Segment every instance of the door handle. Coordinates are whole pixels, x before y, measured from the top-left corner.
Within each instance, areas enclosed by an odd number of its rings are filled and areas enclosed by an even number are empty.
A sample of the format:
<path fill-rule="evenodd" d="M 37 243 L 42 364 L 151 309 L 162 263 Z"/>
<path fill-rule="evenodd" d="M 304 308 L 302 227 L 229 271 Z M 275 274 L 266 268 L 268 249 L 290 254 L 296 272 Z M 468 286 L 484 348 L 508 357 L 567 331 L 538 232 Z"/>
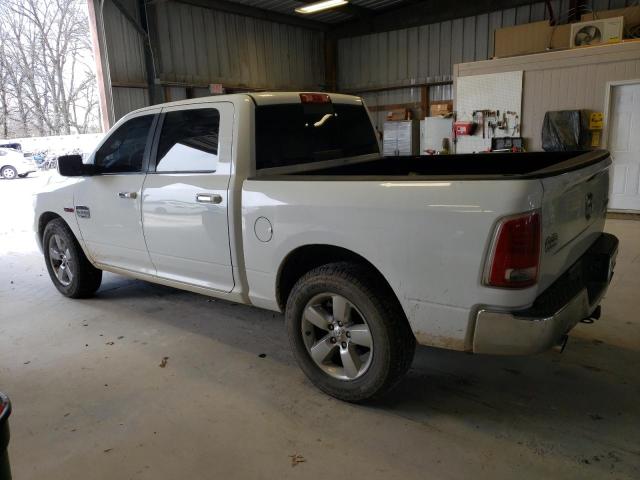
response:
<path fill-rule="evenodd" d="M 128 199 L 136 199 L 137 197 L 137 192 L 119 192 L 118 195 L 119 198 Z"/>
<path fill-rule="evenodd" d="M 222 202 L 222 196 L 218 194 L 204 193 L 200 193 L 196 194 L 196 201 L 200 203 L 204 203 L 219 204 Z"/>

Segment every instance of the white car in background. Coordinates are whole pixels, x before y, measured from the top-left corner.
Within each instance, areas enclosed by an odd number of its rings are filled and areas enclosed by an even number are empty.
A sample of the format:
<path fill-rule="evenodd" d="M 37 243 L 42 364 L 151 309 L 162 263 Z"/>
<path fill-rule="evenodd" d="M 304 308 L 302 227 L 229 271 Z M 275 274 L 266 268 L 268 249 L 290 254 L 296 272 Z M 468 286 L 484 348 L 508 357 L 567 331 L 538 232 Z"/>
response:
<path fill-rule="evenodd" d="M 21 177 L 25 177 L 30 173 L 35 172 L 37 169 L 33 160 L 24 156 L 23 152 L 8 148 L 0 148 L 0 177 L 7 179 L 14 179 L 18 176 Z"/>

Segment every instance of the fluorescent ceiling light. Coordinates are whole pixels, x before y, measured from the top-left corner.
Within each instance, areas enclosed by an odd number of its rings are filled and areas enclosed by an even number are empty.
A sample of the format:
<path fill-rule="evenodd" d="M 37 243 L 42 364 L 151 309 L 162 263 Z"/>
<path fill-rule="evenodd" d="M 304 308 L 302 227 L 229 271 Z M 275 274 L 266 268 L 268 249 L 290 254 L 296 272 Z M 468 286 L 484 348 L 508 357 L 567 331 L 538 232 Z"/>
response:
<path fill-rule="evenodd" d="M 310 14 L 345 5 L 349 3 L 348 0 L 323 0 L 318 2 L 312 3 L 295 9 L 295 13 L 306 14 Z"/>

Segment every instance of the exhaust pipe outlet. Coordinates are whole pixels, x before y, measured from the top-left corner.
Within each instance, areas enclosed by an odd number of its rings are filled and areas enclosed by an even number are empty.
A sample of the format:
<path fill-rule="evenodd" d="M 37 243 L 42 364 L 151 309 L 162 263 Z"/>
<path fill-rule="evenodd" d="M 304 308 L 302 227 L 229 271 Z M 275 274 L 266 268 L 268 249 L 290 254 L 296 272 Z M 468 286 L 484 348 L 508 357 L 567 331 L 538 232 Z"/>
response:
<path fill-rule="evenodd" d="M 557 352 L 558 353 L 562 353 L 564 350 L 567 344 L 568 340 L 568 334 L 567 336 L 566 334 L 561 336 L 557 343 L 552 347 L 553 351 Z"/>
<path fill-rule="evenodd" d="M 601 307 L 599 304 L 590 315 L 590 316 L 585 318 L 581 320 L 581 323 L 592 324 L 601 317 Z"/>

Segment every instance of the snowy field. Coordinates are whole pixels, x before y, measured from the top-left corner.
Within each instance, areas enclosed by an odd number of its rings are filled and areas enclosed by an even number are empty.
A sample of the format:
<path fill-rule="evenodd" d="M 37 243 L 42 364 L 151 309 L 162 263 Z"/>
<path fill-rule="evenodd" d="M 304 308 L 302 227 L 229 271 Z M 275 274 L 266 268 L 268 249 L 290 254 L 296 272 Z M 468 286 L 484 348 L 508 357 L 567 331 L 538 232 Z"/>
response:
<path fill-rule="evenodd" d="M 90 153 L 104 136 L 104 132 L 95 134 L 83 134 L 56 136 L 19 138 L 5 140 L 1 140 L 0 143 L 17 143 L 21 144 L 23 153 L 44 153 L 57 156 L 73 152 L 82 153 Z"/>

